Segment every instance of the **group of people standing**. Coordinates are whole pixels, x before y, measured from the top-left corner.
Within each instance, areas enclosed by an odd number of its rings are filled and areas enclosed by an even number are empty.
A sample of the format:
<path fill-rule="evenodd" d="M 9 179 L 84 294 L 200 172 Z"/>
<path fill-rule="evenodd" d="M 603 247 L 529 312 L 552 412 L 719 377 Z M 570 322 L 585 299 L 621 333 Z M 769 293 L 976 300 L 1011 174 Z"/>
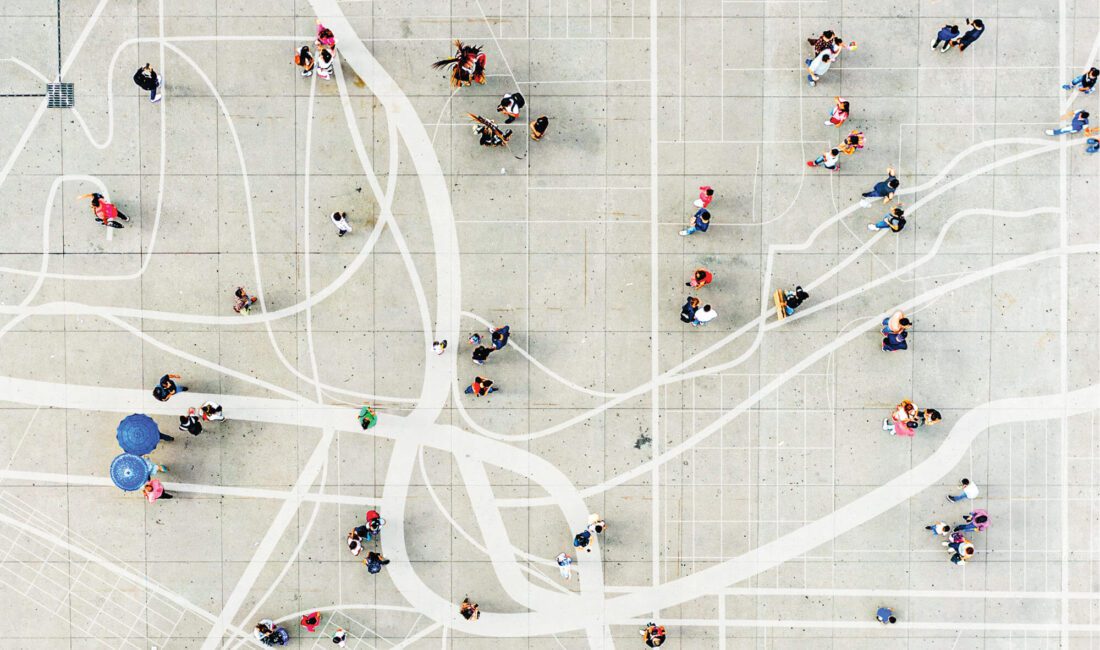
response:
<path fill-rule="evenodd" d="M 302 77 L 309 77 L 316 73 L 319 78 L 328 80 L 333 78 L 336 48 L 336 39 L 332 31 L 323 25 L 321 21 L 317 19 L 316 26 L 316 35 L 314 43 L 316 53 L 311 52 L 308 45 L 304 45 L 296 49 L 293 58 L 294 64 L 300 68 Z"/>

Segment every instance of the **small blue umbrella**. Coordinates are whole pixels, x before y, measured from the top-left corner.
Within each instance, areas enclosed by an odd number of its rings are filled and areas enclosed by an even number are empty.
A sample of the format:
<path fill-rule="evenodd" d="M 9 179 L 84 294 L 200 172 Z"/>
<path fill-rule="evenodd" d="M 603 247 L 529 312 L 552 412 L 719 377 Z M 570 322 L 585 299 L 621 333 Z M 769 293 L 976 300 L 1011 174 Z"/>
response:
<path fill-rule="evenodd" d="M 117 427 L 116 439 L 123 451 L 131 454 L 144 455 L 154 451 L 160 439 L 159 427 L 153 419 L 143 414 L 131 414 L 122 420 Z"/>
<path fill-rule="evenodd" d="M 145 459 L 138 455 L 123 453 L 114 458 L 110 467 L 110 476 L 115 485 L 125 491 L 136 491 L 141 489 L 149 479 L 150 471 Z"/>

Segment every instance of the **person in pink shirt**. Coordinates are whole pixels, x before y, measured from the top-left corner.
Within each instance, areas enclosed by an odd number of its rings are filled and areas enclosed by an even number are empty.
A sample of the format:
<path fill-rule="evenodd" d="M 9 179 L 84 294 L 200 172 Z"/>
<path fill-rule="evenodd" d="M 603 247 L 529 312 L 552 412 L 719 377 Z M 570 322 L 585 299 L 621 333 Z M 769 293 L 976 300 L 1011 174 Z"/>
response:
<path fill-rule="evenodd" d="M 838 96 L 834 98 L 835 104 L 831 114 L 828 120 L 823 124 L 838 127 L 848 119 L 850 106 L 849 102 L 842 97 Z"/>
<path fill-rule="evenodd" d="M 964 532 L 974 530 L 979 532 L 983 532 L 989 527 L 990 523 L 988 513 L 983 509 L 976 509 L 963 517 L 965 523 L 959 525 L 954 528 L 954 532 Z"/>
<path fill-rule="evenodd" d="M 699 198 L 693 202 L 693 205 L 698 208 L 707 208 L 713 199 L 714 191 L 712 187 L 708 186 L 700 186 Z"/>
<path fill-rule="evenodd" d="M 315 43 L 318 48 L 323 48 L 331 50 L 334 50 L 336 46 L 336 40 L 332 31 L 323 25 L 320 20 L 317 20 L 317 34 Z"/>
<path fill-rule="evenodd" d="M 148 502 L 152 503 L 161 498 L 170 499 L 174 497 L 165 491 L 162 484 L 159 480 L 154 478 L 149 481 L 144 487 L 142 492 L 145 498 Z"/>

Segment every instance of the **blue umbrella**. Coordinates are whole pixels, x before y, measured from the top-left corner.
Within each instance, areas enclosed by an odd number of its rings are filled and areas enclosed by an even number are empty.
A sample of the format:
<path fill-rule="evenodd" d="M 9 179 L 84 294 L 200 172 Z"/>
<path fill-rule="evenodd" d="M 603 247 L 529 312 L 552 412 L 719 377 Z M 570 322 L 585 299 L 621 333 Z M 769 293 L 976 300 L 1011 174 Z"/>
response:
<path fill-rule="evenodd" d="M 159 442 L 160 434 L 158 426 L 154 420 L 145 414 L 131 414 L 122 420 L 118 425 L 116 438 L 123 451 L 131 454 L 144 455 L 153 451 Z"/>
<path fill-rule="evenodd" d="M 110 467 L 110 476 L 115 485 L 125 491 L 133 491 L 140 490 L 149 479 L 150 471 L 145 459 L 138 455 L 123 453 L 114 458 Z"/>

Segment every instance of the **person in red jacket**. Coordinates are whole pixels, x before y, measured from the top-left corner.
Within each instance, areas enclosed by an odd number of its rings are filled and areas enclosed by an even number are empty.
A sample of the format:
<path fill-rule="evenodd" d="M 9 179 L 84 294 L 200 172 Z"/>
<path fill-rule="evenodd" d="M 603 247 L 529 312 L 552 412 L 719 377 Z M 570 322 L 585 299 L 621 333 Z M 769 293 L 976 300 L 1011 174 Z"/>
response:
<path fill-rule="evenodd" d="M 498 390 L 492 380 L 478 376 L 476 376 L 471 385 L 466 387 L 465 392 L 467 394 L 473 394 L 478 397 L 487 395 Z"/>
<path fill-rule="evenodd" d="M 713 274 L 705 268 L 701 267 L 696 269 L 690 281 L 685 285 L 695 288 L 700 288 L 709 284 L 713 281 Z"/>
<path fill-rule="evenodd" d="M 713 199 L 714 191 L 712 187 L 708 186 L 700 186 L 699 198 L 693 202 L 693 205 L 698 208 L 707 208 Z"/>
<path fill-rule="evenodd" d="M 92 212 L 96 219 L 102 222 L 102 225 L 117 228 L 122 228 L 121 224 L 113 220 L 129 221 L 129 217 L 119 211 L 115 205 L 109 202 L 100 193 L 90 193 L 78 197 L 79 199 L 90 198 L 90 204 Z"/>

